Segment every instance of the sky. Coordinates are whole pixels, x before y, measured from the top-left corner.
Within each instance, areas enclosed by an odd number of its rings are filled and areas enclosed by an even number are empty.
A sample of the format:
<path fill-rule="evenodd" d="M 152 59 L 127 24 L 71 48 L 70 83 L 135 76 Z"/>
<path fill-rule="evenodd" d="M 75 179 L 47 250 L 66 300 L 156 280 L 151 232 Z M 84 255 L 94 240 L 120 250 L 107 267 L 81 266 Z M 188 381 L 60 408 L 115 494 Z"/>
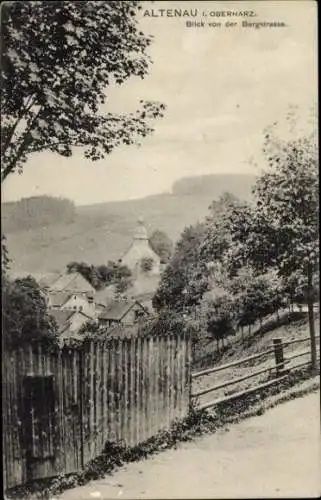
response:
<path fill-rule="evenodd" d="M 154 62 L 146 79 L 133 78 L 121 87 L 108 89 L 108 96 L 116 110 L 131 111 L 137 107 L 139 99 L 148 99 L 162 102 L 167 106 L 165 117 L 154 122 L 155 133 L 142 141 L 142 146 L 122 146 L 104 160 L 94 162 L 84 159 L 81 149 L 75 150 L 72 158 L 65 158 L 46 152 L 30 156 L 22 174 L 7 177 L 2 190 L 2 201 L 16 200 L 24 197 L 44 194 L 69 198 L 79 205 L 138 198 L 162 192 L 170 192 L 173 182 L 183 177 L 207 174 L 235 173 L 243 174 L 256 172 L 252 159 L 260 165 L 264 161 L 261 153 L 264 128 L 276 120 L 282 122 L 290 106 L 296 106 L 303 122 L 308 111 L 317 98 L 316 3 L 311 0 L 230 2 L 206 1 L 156 1 L 152 3 L 145 1 L 140 16 L 142 31 L 155 36 L 149 52 Z M 199 9 L 198 21 L 222 21 L 223 27 L 185 27 L 187 18 L 143 16 L 145 10 L 182 9 Z M 223 26 L 229 18 L 211 17 L 211 11 L 253 10 L 256 18 L 233 18 L 238 22 L 238 27 L 230 28 Z M 239 25 L 244 21 L 274 21 L 287 23 L 285 28 L 244 28 Z M 208 15 L 202 18 L 202 11 Z"/>

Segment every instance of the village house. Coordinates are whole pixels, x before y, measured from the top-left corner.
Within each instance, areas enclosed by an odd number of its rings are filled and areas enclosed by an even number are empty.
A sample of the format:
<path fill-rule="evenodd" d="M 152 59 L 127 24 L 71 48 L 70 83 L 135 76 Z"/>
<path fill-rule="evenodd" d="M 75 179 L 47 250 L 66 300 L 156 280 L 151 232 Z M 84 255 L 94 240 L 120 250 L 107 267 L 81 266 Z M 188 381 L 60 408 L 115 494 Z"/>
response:
<path fill-rule="evenodd" d="M 95 290 L 93 286 L 78 272 L 72 273 L 65 273 L 58 276 L 52 277 L 44 277 L 39 283 L 40 287 L 44 290 L 49 291 L 64 292 L 68 292 L 85 295 L 94 296 Z"/>
<path fill-rule="evenodd" d="M 66 273 L 57 277 L 51 278 L 44 277 L 39 283 L 44 294 L 48 310 L 66 310 L 82 312 L 93 318 L 96 313 L 94 300 L 95 290 L 89 282 L 80 275 L 80 273 Z"/>
<path fill-rule="evenodd" d="M 134 300 L 122 299 L 124 300 L 119 299 L 111 301 L 105 309 L 99 314 L 98 318 L 98 322 L 100 326 L 105 327 L 109 327 L 119 325 L 132 325 L 141 319 L 148 316 L 148 312 L 138 301 Z"/>
<path fill-rule="evenodd" d="M 83 312 L 91 317 L 95 317 L 95 305 L 92 296 L 78 293 L 48 291 L 46 296 L 47 306 L 49 310 L 55 309 L 68 310 Z"/>
<path fill-rule="evenodd" d="M 66 339 L 72 339 L 70 338 L 79 339 L 83 337 L 79 333 L 80 329 L 87 323 L 92 321 L 91 317 L 80 311 L 70 310 L 54 309 L 50 311 L 50 314 L 54 319 L 58 327 L 59 340 L 62 341 Z"/>

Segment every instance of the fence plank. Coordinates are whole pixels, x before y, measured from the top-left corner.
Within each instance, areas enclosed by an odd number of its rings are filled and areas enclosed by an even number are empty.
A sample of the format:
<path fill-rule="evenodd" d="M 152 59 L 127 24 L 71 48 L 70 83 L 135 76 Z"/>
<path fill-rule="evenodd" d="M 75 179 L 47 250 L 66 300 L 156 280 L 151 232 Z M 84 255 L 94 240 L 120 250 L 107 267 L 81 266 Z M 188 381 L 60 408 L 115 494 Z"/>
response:
<path fill-rule="evenodd" d="M 144 434 L 144 440 L 146 440 L 150 437 L 149 432 L 149 426 L 150 428 L 149 419 L 149 378 L 148 374 L 149 362 L 149 341 L 148 336 L 145 335 L 143 338 L 143 377 L 142 383 L 143 397 L 143 408 Z"/>
<path fill-rule="evenodd" d="M 186 376 L 188 372 L 187 366 L 188 360 L 188 344 L 187 346 L 188 339 L 185 333 L 185 332 L 182 333 L 183 343 L 183 357 L 181 383 L 181 388 L 182 410 L 182 415 L 184 414 L 186 406 L 186 387 L 187 381 Z"/>
<path fill-rule="evenodd" d="M 129 358 L 128 354 L 129 354 L 128 346 L 129 342 L 127 338 L 123 342 L 123 357 L 124 387 L 123 393 L 124 395 L 124 406 L 123 410 L 124 416 L 124 431 L 123 436 L 126 443 L 130 443 L 130 434 L 129 411 L 129 373 L 128 366 Z"/>
<path fill-rule="evenodd" d="M 146 438 L 152 437 L 153 416 L 151 392 L 152 394 L 152 384 L 151 371 L 152 361 L 151 359 L 152 355 L 152 351 L 151 349 L 152 347 L 150 335 L 145 338 L 145 343 L 146 347 L 144 360 L 145 364 L 145 411 L 146 433 Z"/>
<path fill-rule="evenodd" d="M 123 440 L 125 439 L 126 431 L 125 424 L 126 426 L 125 417 L 125 406 L 126 402 L 125 387 L 125 376 L 124 345 L 124 339 L 120 339 L 119 350 L 119 381 L 120 385 L 119 390 L 119 411 L 120 433 L 120 439 Z"/>
<path fill-rule="evenodd" d="M 171 333 L 167 332 L 167 336 L 165 340 L 166 350 L 166 364 L 165 362 L 166 369 L 165 373 L 166 383 L 166 420 L 167 424 L 166 425 L 168 429 L 170 425 L 171 415 L 171 409 L 170 405 L 171 395 L 170 378 L 171 362 L 171 343 L 170 334 Z"/>
<path fill-rule="evenodd" d="M 91 366 L 92 358 L 91 347 L 91 343 L 88 342 L 86 345 L 86 350 L 84 354 L 83 360 L 84 366 L 84 396 L 83 400 L 84 402 L 83 406 L 84 416 L 84 448 L 83 452 L 84 458 L 84 464 L 91 460 L 91 450 L 90 446 L 91 432 Z"/>
<path fill-rule="evenodd" d="M 106 419 L 107 417 L 107 436 L 106 441 L 112 441 L 111 424 L 111 419 L 112 397 L 112 381 L 111 377 L 112 367 L 111 369 L 112 361 L 112 344 L 109 338 L 106 344 L 107 351 L 106 356 L 107 361 L 106 374 L 106 401 L 107 409 L 106 407 L 107 414 Z"/>
<path fill-rule="evenodd" d="M 184 341 L 183 332 L 180 332 L 179 336 L 178 355 L 178 364 L 177 397 L 178 415 L 180 418 L 183 413 L 183 404 L 182 391 L 183 383 L 184 361 Z"/>
<path fill-rule="evenodd" d="M 131 432 L 131 443 L 132 445 L 136 444 L 136 386 L 136 367 L 137 363 L 136 350 L 136 339 L 132 337 L 131 342 L 131 367 L 130 374 L 131 372 L 130 391 L 130 408 L 131 418 L 130 422 Z"/>
<path fill-rule="evenodd" d="M 101 449 L 103 450 L 105 445 L 106 437 L 106 394 L 107 390 L 106 379 L 106 344 L 103 340 L 101 347 L 101 423 L 102 427 L 101 436 Z"/>
<path fill-rule="evenodd" d="M 117 431 L 116 427 L 117 425 L 116 418 L 117 420 L 116 409 L 116 392 L 117 388 L 116 383 L 116 378 L 117 374 L 116 369 L 116 358 L 117 354 L 116 345 L 116 340 L 112 338 L 111 345 L 110 361 L 111 363 L 111 373 L 110 371 L 111 378 L 110 393 L 111 397 L 110 414 L 110 427 L 111 431 L 110 436 L 111 436 L 110 440 L 114 442 L 117 438 Z"/>
<path fill-rule="evenodd" d="M 143 442 L 143 386 L 142 382 L 143 378 L 143 342 L 141 337 L 139 334 L 138 339 L 138 354 L 137 385 L 137 414 L 138 422 L 137 420 L 138 436 L 138 443 Z"/>

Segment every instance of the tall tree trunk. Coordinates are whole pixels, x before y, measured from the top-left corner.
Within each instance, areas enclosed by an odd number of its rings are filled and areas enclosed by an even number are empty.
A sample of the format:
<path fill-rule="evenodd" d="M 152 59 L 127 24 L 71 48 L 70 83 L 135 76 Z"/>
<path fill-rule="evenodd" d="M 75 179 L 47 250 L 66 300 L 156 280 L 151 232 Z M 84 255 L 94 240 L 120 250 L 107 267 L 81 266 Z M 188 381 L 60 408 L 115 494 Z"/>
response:
<path fill-rule="evenodd" d="M 317 366 L 316 356 L 317 350 L 316 346 L 315 327 L 314 315 L 313 290 L 313 282 L 312 284 L 313 274 L 312 268 L 313 267 L 309 266 L 308 271 L 308 284 L 307 297 L 308 307 L 309 329 L 310 336 L 311 352 L 311 364 L 312 370 L 315 370 Z"/>
<path fill-rule="evenodd" d="M 244 341 L 244 327 L 242 324 L 241 329 L 242 344 Z"/>

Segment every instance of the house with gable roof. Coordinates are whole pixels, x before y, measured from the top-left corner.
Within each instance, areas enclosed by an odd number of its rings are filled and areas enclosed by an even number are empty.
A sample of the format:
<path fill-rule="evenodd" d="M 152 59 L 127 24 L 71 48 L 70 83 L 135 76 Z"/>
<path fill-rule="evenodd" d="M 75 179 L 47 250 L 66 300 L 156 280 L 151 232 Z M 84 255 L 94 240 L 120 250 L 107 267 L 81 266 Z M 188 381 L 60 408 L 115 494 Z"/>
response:
<path fill-rule="evenodd" d="M 91 294 L 92 296 L 95 294 L 95 290 L 93 286 L 78 272 L 74 272 L 72 273 L 67 273 L 61 274 L 52 279 L 47 283 L 45 279 L 40 282 L 40 286 L 44 288 L 52 291 L 63 292 L 71 292 L 85 294 Z"/>
<path fill-rule="evenodd" d="M 91 316 L 92 318 L 95 314 L 95 305 L 94 301 L 95 289 L 81 274 L 76 272 L 77 273 L 67 273 L 54 277 L 51 276 L 47 281 L 45 277 L 40 281 L 40 285 L 44 293 L 48 309 L 51 310 L 70 310 L 82 312 Z"/>
<path fill-rule="evenodd" d="M 103 327 L 109 327 L 119 325 L 132 325 L 139 320 L 149 315 L 148 311 L 137 300 L 123 299 L 122 300 L 118 299 L 110 302 L 106 308 L 99 314 L 98 319 L 98 323 Z"/>
<path fill-rule="evenodd" d="M 48 291 L 46 295 L 46 299 L 47 305 L 48 310 L 69 310 L 83 312 L 89 316 L 94 317 L 95 313 L 95 305 L 93 300 L 89 297 L 85 295 L 77 293 L 69 292 Z"/>
<path fill-rule="evenodd" d="M 49 311 L 50 314 L 54 319 L 58 327 L 59 339 L 62 341 L 66 339 L 80 339 L 83 337 L 79 333 L 80 329 L 88 322 L 92 321 L 91 317 L 80 311 L 70 310 L 57 310 L 59 309 Z"/>

